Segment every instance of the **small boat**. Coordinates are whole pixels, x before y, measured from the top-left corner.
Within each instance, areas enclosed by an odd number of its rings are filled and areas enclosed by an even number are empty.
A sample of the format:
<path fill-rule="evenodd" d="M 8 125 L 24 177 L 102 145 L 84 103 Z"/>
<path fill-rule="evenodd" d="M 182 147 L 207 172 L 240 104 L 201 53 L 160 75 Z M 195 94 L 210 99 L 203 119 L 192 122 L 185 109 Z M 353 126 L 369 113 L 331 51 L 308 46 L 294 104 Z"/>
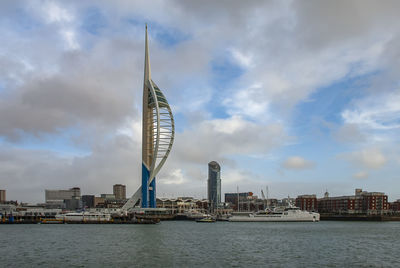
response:
<path fill-rule="evenodd" d="M 196 210 L 187 210 L 189 211 L 185 211 L 182 215 L 185 219 L 190 220 L 198 220 L 209 217 L 211 215 L 207 214 L 206 214 Z"/>
<path fill-rule="evenodd" d="M 200 219 L 196 220 L 196 222 L 205 222 L 207 223 L 216 222 L 216 219 L 215 219 L 211 217 L 207 217 Z"/>
<path fill-rule="evenodd" d="M 64 220 L 60 219 L 40 219 L 42 220 L 38 223 L 41 224 L 63 224 L 64 222 Z"/>

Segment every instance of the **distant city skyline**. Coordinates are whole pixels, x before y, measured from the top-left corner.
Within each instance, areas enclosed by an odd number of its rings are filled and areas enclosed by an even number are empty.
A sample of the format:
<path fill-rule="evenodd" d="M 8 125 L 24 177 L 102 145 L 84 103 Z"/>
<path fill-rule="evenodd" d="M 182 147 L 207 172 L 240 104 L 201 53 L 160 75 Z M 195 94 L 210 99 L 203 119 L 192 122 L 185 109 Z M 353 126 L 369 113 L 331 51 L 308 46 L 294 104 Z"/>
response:
<path fill-rule="evenodd" d="M 157 176 L 157 197 L 189 195 L 198 198 L 207 198 L 208 163 L 216 160 L 222 167 L 221 192 L 252 192 L 258 195 L 268 185 L 271 196 L 278 198 L 308 194 L 322 196 L 327 189 L 332 196 L 351 195 L 355 188 L 386 193 L 392 201 L 400 198 L 400 132 L 400 52 L 399 1 L 234 1 L 230 3 L 210 1 L 205 4 L 194 1 L 158 1 L 150 4 L 146 1 L 44 1 L 39 4 L 28 1 L 2 1 L 0 13 L 0 189 L 7 189 L 7 199 L 34 203 L 43 201 L 45 189 L 67 189 L 78 186 L 84 194 L 108 193 L 114 184 L 126 184 L 126 194 L 129 198 L 141 184 L 142 102 L 144 27 L 148 23 L 153 77 L 167 97 L 175 118 L 175 142 L 167 162 Z"/>

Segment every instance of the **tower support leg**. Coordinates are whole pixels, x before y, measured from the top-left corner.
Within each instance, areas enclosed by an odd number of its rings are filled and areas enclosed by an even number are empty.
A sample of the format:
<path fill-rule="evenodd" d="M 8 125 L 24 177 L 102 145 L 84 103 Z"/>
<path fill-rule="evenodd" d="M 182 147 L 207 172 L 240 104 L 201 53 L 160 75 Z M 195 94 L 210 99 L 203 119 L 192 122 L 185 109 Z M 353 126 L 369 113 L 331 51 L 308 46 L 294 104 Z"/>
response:
<path fill-rule="evenodd" d="M 154 178 L 150 185 L 149 194 L 149 199 L 150 207 L 152 208 L 156 208 L 156 178 Z"/>
<path fill-rule="evenodd" d="M 148 199 L 149 201 L 149 187 L 148 187 L 149 171 L 143 163 L 142 164 L 142 198 L 141 207 L 144 208 L 148 208 L 149 204 Z"/>

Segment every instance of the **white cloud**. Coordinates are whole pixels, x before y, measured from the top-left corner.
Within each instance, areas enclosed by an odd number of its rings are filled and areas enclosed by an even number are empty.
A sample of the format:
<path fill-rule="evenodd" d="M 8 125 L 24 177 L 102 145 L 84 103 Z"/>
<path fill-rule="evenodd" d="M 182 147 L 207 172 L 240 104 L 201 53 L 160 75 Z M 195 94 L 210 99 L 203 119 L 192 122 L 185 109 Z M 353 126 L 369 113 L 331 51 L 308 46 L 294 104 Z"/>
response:
<path fill-rule="evenodd" d="M 80 48 L 79 44 L 76 39 L 76 33 L 72 30 L 64 30 L 60 32 L 65 40 L 67 49 L 76 50 Z"/>
<path fill-rule="evenodd" d="M 397 129 L 400 128 L 400 91 L 396 89 L 396 92 L 384 93 L 379 96 L 371 96 L 361 100 L 357 103 L 353 109 L 347 109 L 342 112 L 342 116 L 345 122 L 349 124 L 356 124 L 368 129 L 383 130 Z"/>
<path fill-rule="evenodd" d="M 49 23 L 60 22 L 70 22 L 72 21 L 74 17 L 73 16 L 67 9 L 63 8 L 52 1 L 47 1 L 47 2 L 43 7 L 45 18 Z"/>
<path fill-rule="evenodd" d="M 204 120 L 196 123 L 188 128 L 182 133 L 177 133 L 174 145 L 173 154 L 177 154 L 179 161 L 188 161 L 198 163 L 207 163 L 211 159 L 225 159 L 233 155 L 264 154 L 268 153 L 273 149 L 283 145 L 287 141 L 291 139 L 286 133 L 282 125 L 278 124 L 259 124 L 249 121 L 237 116 L 224 119 L 220 119 Z"/>
<path fill-rule="evenodd" d="M 362 171 L 360 171 L 356 173 L 352 176 L 355 178 L 358 179 L 364 179 L 368 178 L 369 175 L 368 172 Z"/>
<path fill-rule="evenodd" d="M 185 183 L 186 181 L 183 174 L 182 169 L 177 169 L 170 171 L 168 175 L 160 177 L 159 182 L 162 184 L 170 184 L 179 185 Z"/>
<path fill-rule="evenodd" d="M 282 166 L 287 169 L 298 170 L 308 169 L 314 167 L 315 164 L 311 161 L 309 161 L 299 156 L 292 156 L 288 158 L 282 163 Z"/>
<path fill-rule="evenodd" d="M 142 138 L 142 123 L 141 118 L 129 118 L 125 123 L 125 124 L 118 129 L 116 133 L 119 135 L 124 135 L 130 137 L 133 141 L 140 142 L 141 142 Z"/>
<path fill-rule="evenodd" d="M 229 114 L 234 115 L 238 115 L 245 116 L 249 118 L 256 119 L 257 121 L 264 122 L 268 121 L 271 117 L 269 109 L 269 102 L 266 96 L 263 94 L 261 86 L 257 84 L 251 86 L 242 90 L 237 91 L 233 96 L 225 99 L 223 104 L 225 105 Z"/>
<path fill-rule="evenodd" d="M 240 51 L 234 48 L 231 48 L 230 51 L 233 57 L 241 66 L 246 67 L 246 68 L 251 67 L 252 62 L 252 58 L 254 58 L 250 55 L 246 55 Z"/>

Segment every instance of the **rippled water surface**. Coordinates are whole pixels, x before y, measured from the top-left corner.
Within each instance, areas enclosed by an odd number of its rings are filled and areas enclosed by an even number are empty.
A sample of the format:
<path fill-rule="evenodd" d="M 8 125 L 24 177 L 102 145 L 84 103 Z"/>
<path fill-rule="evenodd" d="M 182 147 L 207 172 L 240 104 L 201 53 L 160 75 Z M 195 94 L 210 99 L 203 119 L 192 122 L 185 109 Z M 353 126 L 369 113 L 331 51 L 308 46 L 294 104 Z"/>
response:
<path fill-rule="evenodd" d="M 382 267 L 400 267 L 398 257 L 400 253 L 400 222 L 333 222 L 305 223 L 230 223 L 226 222 L 206 223 L 172 221 L 154 225 L 0 225 L 0 267 L 7 267 L 177 267 Z"/>

